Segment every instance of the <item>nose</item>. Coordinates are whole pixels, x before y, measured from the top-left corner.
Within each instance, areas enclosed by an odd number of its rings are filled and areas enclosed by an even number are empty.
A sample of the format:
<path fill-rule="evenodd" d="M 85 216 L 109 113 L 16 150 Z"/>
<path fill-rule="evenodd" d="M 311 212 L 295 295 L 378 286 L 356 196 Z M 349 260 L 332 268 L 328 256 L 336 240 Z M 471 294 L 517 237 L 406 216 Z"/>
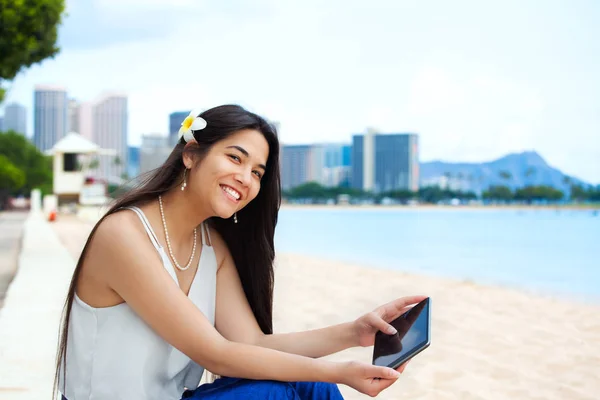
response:
<path fill-rule="evenodd" d="M 246 187 L 250 185 L 252 176 L 252 172 L 250 168 L 243 168 L 236 174 L 235 179 L 242 185 Z"/>

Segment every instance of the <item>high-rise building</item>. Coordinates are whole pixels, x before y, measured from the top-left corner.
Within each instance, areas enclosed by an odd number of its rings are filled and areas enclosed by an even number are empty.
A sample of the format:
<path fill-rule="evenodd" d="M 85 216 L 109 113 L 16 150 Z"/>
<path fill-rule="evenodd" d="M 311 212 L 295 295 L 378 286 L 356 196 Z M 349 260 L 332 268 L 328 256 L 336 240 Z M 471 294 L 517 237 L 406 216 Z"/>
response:
<path fill-rule="evenodd" d="M 92 123 L 92 104 L 89 102 L 81 102 L 74 99 L 70 99 L 69 102 L 68 116 L 69 122 L 69 131 L 78 133 L 89 140 L 93 140 L 92 133 L 93 128 Z"/>
<path fill-rule="evenodd" d="M 284 145 L 281 150 L 281 182 L 283 190 L 288 190 L 307 182 L 310 180 L 310 168 L 312 152 L 312 146 L 308 145 Z"/>
<path fill-rule="evenodd" d="M 351 185 L 353 188 L 363 190 L 363 163 L 364 165 L 363 158 L 364 152 L 363 148 L 364 140 L 364 135 L 353 135 L 352 156 L 352 162 Z"/>
<path fill-rule="evenodd" d="M 370 130 L 364 135 L 353 135 L 352 172 L 352 186 L 355 188 L 378 193 L 399 190 L 417 191 L 419 187 L 419 181 L 418 134 L 380 134 Z"/>
<path fill-rule="evenodd" d="M 322 149 L 320 154 L 321 160 L 319 163 L 313 164 L 313 168 L 320 168 L 320 175 L 317 181 L 324 186 L 332 187 L 343 186 L 349 186 L 351 170 L 350 156 L 351 146 L 347 144 L 328 143 L 316 145 Z"/>
<path fill-rule="evenodd" d="M 41 85 L 36 85 L 34 93 L 34 133 L 33 142 L 40 151 L 45 151 L 52 148 L 56 142 L 65 136 L 68 126 L 68 102 L 66 89 L 60 87 Z"/>
<path fill-rule="evenodd" d="M 128 166 L 127 173 L 130 179 L 134 178 L 140 174 L 140 147 L 128 146 Z"/>
<path fill-rule="evenodd" d="M 11 130 L 26 136 L 26 108 L 20 104 L 14 103 L 6 105 L 5 110 L 4 119 L 2 129 L 6 131 Z"/>
<path fill-rule="evenodd" d="M 68 118 L 68 125 L 67 132 L 74 132 L 79 133 L 79 114 L 78 110 L 79 104 L 77 100 L 73 99 L 69 99 L 68 104 L 68 112 L 67 110 Z"/>
<path fill-rule="evenodd" d="M 116 151 L 116 155 L 103 155 L 99 157 L 99 164 L 98 172 L 100 177 L 112 182 L 119 182 L 126 174 L 128 163 L 128 150 L 127 146 L 128 130 L 128 99 L 125 94 L 115 93 L 107 93 L 95 102 L 92 106 L 92 131 L 93 141 L 102 148 L 107 149 L 112 149 Z"/>
<path fill-rule="evenodd" d="M 349 186 L 350 174 L 350 145 L 326 143 L 328 144 L 298 145 L 287 145 L 282 147 L 281 154 L 281 166 L 282 188 L 286 190 L 308 182 L 315 182 L 325 186 L 333 187 L 342 185 Z"/>
<path fill-rule="evenodd" d="M 148 134 L 142 135 L 142 142 L 139 153 L 140 163 L 140 173 L 143 174 L 159 167 L 164 163 L 172 151 L 172 147 L 169 142 L 171 138 L 162 134 L 154 133 L 152 134 Z"/>
<path fill-rule="evenodd" d="M 169 114 L 169 142 L 170 146 L 175 146 L 178 139 L 178 135 L 181 125 L 185 118 L 189 115 L 191 111 L 177 111 Z"/>

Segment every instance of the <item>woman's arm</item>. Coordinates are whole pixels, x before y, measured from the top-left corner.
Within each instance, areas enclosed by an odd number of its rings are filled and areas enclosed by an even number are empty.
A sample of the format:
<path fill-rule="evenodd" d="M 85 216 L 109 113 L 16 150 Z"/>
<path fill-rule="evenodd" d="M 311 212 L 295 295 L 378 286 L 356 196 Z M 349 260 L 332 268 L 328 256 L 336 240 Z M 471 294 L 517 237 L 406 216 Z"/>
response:
<path fill-rule="evenodd" d="M 227 247 L 218 234 L 212 233 L 213 245 L 218 252 L 219 260 L 219 267 L 217 278 L 216 323 L 217 329 L 223 336 L 232 341 L 250 344 L 308 357 L 317 358 L 332 354 L 355 346 L 369 346 L 373 344 L 375 333 L 379 330 L 392 334 L 396 332 L 388 323 L 407 310 L 407 306 L 414 304 L 422 300 L 425 296 L 414 296 L 401 298 L 380 307 L 372 312 L 366 314 L 354 321 L 308 331 L 267 335 L 263 334 L 246 299 L 236 267 Z"/>
<path fill-rule="evenodd" d="M 133 224 L 134 219 L 127 212 L 108 216 L 100 225 L 91 244 L 86 260 L 86 266 L 101 271 L 101 277 L 158 335 L 199 364 L 219 375 L 255 379 L 266 379 L 284 381 L 321 381 L 347 384 L 364 393 L 377 393 L 397 379 L 397 372 L 390 369 L 355 363 L 340 364 L 318 360 L 227 340 L 219 334 L 198 308 L 188 299 L 165 270 L 155 252 L 149 245 L 145 245 L 143 234 Z M 381 383 L 373 378 L 382 377 Z"/>
<path fill-rule="evenodd" d="M 358 345 L 352 323 L 341 324 L 325 328 L 303 332 L 267 335 L 263 334 L 246 299 L 237 270 L 230 255 L 217 236 L 213 234 L 213 244 L 220 253 L 225 252 L 219 267 L 217 278 L 216 329 L 227 339 L 237 342 L 250 344 L 294 354 L 316 358 L 335 353 Z"/>

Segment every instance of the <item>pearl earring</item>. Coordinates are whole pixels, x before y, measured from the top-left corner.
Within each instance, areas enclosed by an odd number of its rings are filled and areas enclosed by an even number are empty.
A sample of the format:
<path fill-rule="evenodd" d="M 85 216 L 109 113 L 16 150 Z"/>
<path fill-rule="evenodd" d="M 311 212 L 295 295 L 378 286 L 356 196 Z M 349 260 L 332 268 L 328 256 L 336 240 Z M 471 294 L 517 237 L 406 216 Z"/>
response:
<path fill-rule="evenodd" d="M 238 224 L 236 223 L 238 223 L 237 214 L 237 213 L 238 212 L 234 213 L 234 223 Z"/>
<path fill-rule="evenodd" d="M 187 172 L 187 168 L 184 169 L 184 173 L 183 182 L 181 188 L 182 192 L 186 187 L 187 185 L 186 178 Z"/>

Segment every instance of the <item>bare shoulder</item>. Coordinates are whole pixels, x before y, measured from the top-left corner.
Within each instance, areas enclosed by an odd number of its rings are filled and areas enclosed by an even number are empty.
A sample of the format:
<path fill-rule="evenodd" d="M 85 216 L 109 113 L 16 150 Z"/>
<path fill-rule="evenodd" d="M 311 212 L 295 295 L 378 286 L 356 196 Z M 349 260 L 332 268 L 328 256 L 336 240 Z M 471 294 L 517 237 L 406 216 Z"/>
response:
<path fill-rule="evenodd" d="M 133 241 L 141 242 L 146 234 L 139 217 L 132 211 L 122 210 L 107 216 L 99 225 L 96 231 L 93 241 L 98 246 L 112 245 L 124 242 L 129 243 Z"/>
<path fill-rule="evenodd" d="M 90 241 L 77 283 L 77 293 L 86 303 L 94 307 L 105 307 L 120 304 L 123 300 L 112 288 L 112 280 L 121 278 L 127 269 L 135 268 L 129 258 L 132 254 L 143 252 L 151 259 L 153 252 L 155 260 L 159 260 L 138 217 L 132 212 L 120 211 L 106 217 L 98 226 L 91 241 Z M 145 266 L 151 268 L 152 261 Z"/>
<path fill-rule="evenodd" d="M 158 255 L 154 249 L 142 224 L 138 217 L 134 212 L 123 210 L 107 216 L 99 225 L 91 242 L 86 263 L 93 269 L 97 268 L 104 275 L 109 275 L 115 273 L 115 270 L 122 270 L 124 266 L 130 265 L 127 260 L 141 253 L 152 256 L 158 260 Z"/>

